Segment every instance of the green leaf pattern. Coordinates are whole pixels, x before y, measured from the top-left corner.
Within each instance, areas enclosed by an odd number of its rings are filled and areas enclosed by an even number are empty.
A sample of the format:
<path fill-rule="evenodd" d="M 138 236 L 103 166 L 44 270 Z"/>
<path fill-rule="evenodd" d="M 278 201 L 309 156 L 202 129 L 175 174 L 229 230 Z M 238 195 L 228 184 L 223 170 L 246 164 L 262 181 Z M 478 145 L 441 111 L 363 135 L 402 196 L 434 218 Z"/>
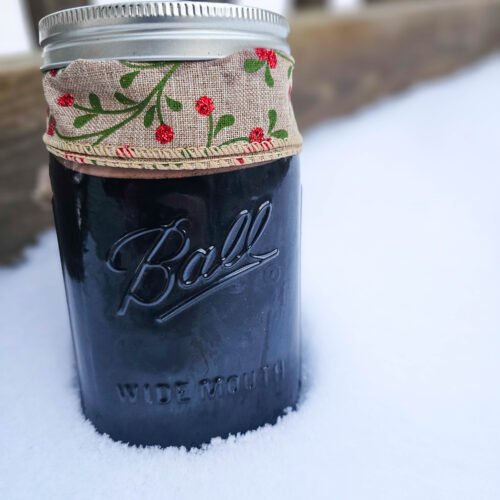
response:
<path fill-rule="evenodd" d="M 279 63 L 277 57 L 290 65 L 287 71 L 288 79 L 291 79 L 293 71 L 294 65 L 295 64 L 292 58 L 283 52 L 271 49 L 257 48 L 255 52 L 258 58 L 249 58 L 244 61 L 244 69 L 246 73 L 254 73 L 264 68 L 264 80 L 269 88 L 274 87 L 274 79 L 272 75 L 272 71 Z"/>
<path fill-rule="evenodd" d="M 119 77 L 119 86 L 124 92 L 118 90 L 114 92 L 114 98 L 117 102 L 116 107 L 103 107 L 100 97 L 94 93 L 88 94 L 88 104 L 75 102 L 71 104 L 80 114 L 74 118 L 73 125 L 75 131 L 83 128 L 99 116 L 115 117 L 112 124 L 103 128 L 91 129 L 87 132 L 73 135 L 64 135 L 55 128 L 56 135 L 61 139 L 67 141 L 89 140 L 93 145 L 97 145 L 105 139 L 133 121 L 141 117 L 145 128 L 151 128 L 156 122 L 163 132 L 168 124 L 162 110 L 162 102 L 166 102 L 169 112 L 177 113 L 182 112 L 186 105 L 192 106 L 192 103 L 183 103 L 167 95 L 167 83 L 182 63 L 161 62 L 147 63 L 139 63 L 120 61 L 123 66 L 131 70 Z M 244 61 L 243 68 L 246 73 L 258 75 L 263 70 L 265 83 L 270 88 L 274 87 L 273 69 L 278 63 L 276 56 L 290 65 L 287 73 L 290 79 L 293 69 L 293 60 L 283 53 L 269 49 L 256 49 L 259 58 L 248 58 Z M 234 137 L 216 145 L 223 146 L 239 142 L 269 142 L 273 139 L 288 139 L 288 132 L 283 129 L 275 130 L 278 119 L 278 115 L 275 109 L 268 110 L 267 139 L 263 130 L 258 124 L 244 137 Z M 143 99 L 137 101 L 126 95 L 126 90 L 132 87 L 138 76 L 153 68 L 161 68 L 165 70 L 163 76 Z M 203 113 L 208 119 L 207 148 L 213 146 L 216 139 L 223 130 L 231 128 L 236 122 L 234 115 L 226 113 L 215 119 L 212 110 Z M 217 107 L 209 97 L 202 96 L 211 102 L 213 106 Z"/>

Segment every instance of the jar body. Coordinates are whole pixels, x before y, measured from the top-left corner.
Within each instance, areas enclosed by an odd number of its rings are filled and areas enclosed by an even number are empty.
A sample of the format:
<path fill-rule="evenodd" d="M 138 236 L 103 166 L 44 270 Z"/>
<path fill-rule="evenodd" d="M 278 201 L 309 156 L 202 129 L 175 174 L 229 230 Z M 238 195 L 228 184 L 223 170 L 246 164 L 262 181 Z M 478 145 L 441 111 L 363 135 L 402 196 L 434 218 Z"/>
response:
<path fill-rule="evenodd" d="M 213 438 L 246 431 L 274 421 L 285 409 L 296 405 L 300 384 L 300 182 L 298 157 L 291 157 L 235 171 L 179 178 L 150 179 L 97 177 L 66 168 L 52 155 L 50 163 L 53 202 L 84 412 L 98 430 L 128 444 L 195 447 Z"/>

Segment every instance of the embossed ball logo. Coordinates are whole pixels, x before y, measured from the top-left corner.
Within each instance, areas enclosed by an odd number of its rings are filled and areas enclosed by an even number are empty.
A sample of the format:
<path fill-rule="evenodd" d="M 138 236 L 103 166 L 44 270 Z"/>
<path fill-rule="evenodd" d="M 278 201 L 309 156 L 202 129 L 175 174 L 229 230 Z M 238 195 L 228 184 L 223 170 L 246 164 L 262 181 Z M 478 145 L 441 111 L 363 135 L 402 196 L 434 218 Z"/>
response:
<path fill-rule="evenodd" d="M 272 211 L 272 204 L 268 200 L 252 213 L 247 210 L 242 210 L 229 227 L 224 240 L 219 247 L 210 244 L 207 248 L 192 249 L 189 233 L 189 219 L 181 218 L 160 227 L 140 229 L 127 234 L 118 240 L 110 249 L 107 260 L 108 267 L 114 272 L 131 275 L 117 311 L 117 315 L 125 315 L 132 304 L 145 308 L 156 307 L 163 310 L 159 312 L 156 318 L 157 322 L 164 322 L 203 300 L 236 279 L 266 264 L 279 255 L 279 250 L 275 249 L 262 253 L 256 253 L 255 249 L 269 222 Z M 181 300 L 167 300 L 175 295 Z M 142 253 L 137 254 L 137 248 L 142 249 Z"/>

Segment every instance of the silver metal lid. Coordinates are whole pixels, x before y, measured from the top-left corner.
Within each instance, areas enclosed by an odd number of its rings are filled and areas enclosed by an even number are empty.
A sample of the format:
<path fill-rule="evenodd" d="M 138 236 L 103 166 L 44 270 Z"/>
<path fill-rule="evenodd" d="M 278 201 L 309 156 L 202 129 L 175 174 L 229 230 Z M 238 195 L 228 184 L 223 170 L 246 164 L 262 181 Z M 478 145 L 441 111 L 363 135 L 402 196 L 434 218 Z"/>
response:
<path fill-rule="evenodd" d="M 160 60 L 204 60 L 224 57 L 245 48 L 268 47 L 288 52 L 287 38 L 289 26 L 285 18 L 273 12 L 258 8 L 219 3 L 199 2 L 164 2 L 136 2 L 74 8 L 60 11 L 45 17 L 39 22 L 39 37 L 43 52 L 43 70 L 64 66 L 76 59 L 121 59 L 141 61 Z"/>

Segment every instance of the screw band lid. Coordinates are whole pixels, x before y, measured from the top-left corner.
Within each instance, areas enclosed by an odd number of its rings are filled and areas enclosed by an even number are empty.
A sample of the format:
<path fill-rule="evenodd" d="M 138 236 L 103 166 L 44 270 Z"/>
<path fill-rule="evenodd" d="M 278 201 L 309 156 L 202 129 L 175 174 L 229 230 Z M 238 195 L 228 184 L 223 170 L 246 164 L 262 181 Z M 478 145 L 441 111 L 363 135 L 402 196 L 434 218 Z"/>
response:
<path fill-rule="evenodd" d="M 288 53 L 289 49 L 286 40 L 289 30 L 288 22 L 284 17 L 264 9 L 219 3 L 199 2 L 135 2 L 119 3 L 101 6 L 89 6 L 62 10 L 44 17 L 39 23 L 39 40 L 42 47 L 43 70 L 63 67 L 78 59 L 122 60 L 135 61 L 184 61 L 218 59 L 244 49 L 262 47 L 268 47 Z"/>

